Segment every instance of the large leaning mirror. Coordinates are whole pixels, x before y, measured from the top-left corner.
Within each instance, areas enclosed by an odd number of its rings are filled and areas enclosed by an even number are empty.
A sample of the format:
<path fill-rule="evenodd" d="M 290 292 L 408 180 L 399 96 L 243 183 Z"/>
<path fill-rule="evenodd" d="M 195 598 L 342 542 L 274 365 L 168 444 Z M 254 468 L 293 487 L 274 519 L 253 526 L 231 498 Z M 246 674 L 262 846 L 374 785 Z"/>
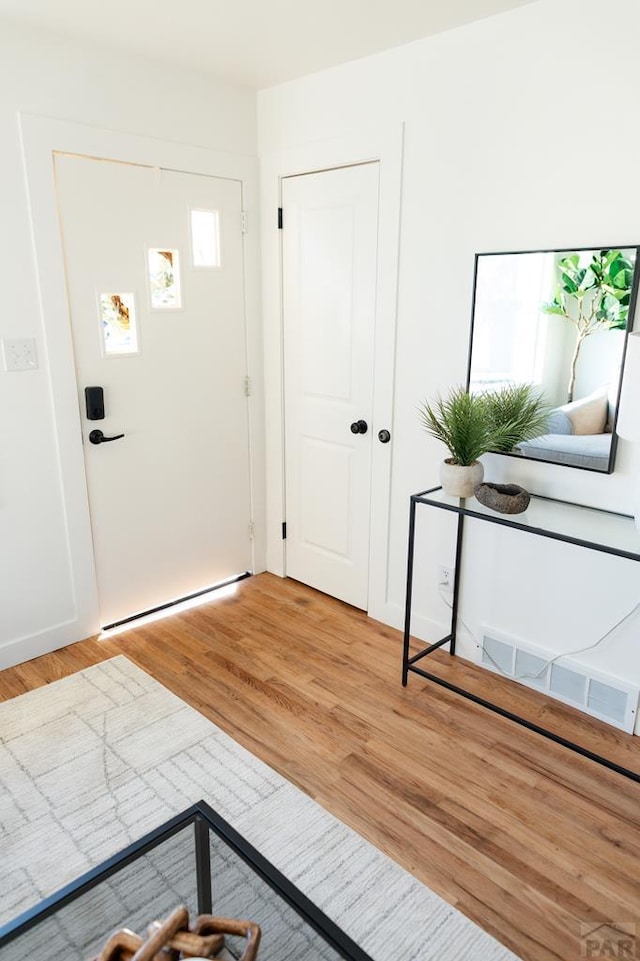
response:
<path fill-rule="evenodd" d="M 518 446 L 511 455 L 610 473 L 614 466 L 616 442 L 615 429 L 628 331 L 632 329 L 638 281 L 638 247 L 599 248 L 476 254 L 476 262 L 467 388 L 473 393 L 510 384 L 532 383 L 538 386 L 552 410 L 544 434 Z"/>

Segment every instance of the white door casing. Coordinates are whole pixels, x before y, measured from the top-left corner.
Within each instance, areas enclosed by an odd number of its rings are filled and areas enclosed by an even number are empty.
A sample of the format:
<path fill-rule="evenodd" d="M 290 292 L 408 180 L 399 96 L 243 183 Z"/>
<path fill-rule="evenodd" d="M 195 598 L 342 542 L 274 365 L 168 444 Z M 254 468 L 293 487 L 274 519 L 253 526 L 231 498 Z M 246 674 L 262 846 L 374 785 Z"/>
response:
<path fill-rule="evenodd" d="M 286 574 L 360 608 L 367 610 L 371 471 L 374 334 L 375 327 L 379 164 L 374 162 L 284 179 L 283 280 L 286 500 Z M 366 425 L 366 433 L 354 433 L 351 424 Z"/>
<path fill-rule="evenodd" d="M 377 288 L 374 355 L 374 390 L 370 430 L 373 437 L 381 428 L 391 431 L 391 443 L 372 442 L 370 550 L 368 612 L 372 617 L 395 626 L 402 626 L 402 609 L 388 599 L 389 572 L 388 559 L 391 491 L 391 466 L 393 455 L 393 409 L 398 275 L 404 124 L 380 125 L 348 136 L 290 146 L 261 156 L 262 259 L 265 360 L 265 423 L 269 444 L 266 451 L 267 532 L 266 553 L 267 569 L 281 576 L 285 574 L 285 542 L 281 535 L 281 526 L 286 517 L 285 488 L 283 335 L 282 304 L 282 231 L 277 228 L 277 208 L 282 205 L 282 185 L 288 177 L 374 161 L 379 161 L 379 207 Z"/>
<path fill-rule="evenodd" d="M 35 319 L 39 356 L 50 385 L 68 549 L 61 563 L 68 571 L 69 617 L 33 635 L 17 638 L 0 651 L 0 666 L 5 667 L 61 647 L 97 632 L 100 626 L 80 420 L 54 178 L 53 161 L 54 152 L 69 153 L 235 179 L 241 184 L 244 211 L 248 211 L 249 228 L 243 238 L 245 257 L 245 303 L 248 338 L 248 368 L 252 383 L 249 401 L 252 461 L 252 498 L 254 570 L 265 569 L 265 524 L 262 342 L 259 287 L 258 175 L 256 158 L 109 130 L 83 124 L 23 113 L 19 115 L 20 132 L 41 308 L 40 327 Z"/>
<path fill-rule="evenodd" d="M 58 154 L 55 165 L 70 306 L 99 597 L 101 624 L 109 624 L 207 587 L 251 568 L 248 424 L 244 381 L 246 373 L 240 185 L 237 181 Z M 131 294 L 140 348 L 133 354 L 105 354 L 101 331 L 99 297 L 103 294 Z M 181 307 L 152 308 L 146 252 L 152 247 L 178 250 Z M 197 267 L 191 263 L 190 210 L 211 210 L 219 213 L 221 261 L 218 267 Z M 105 392 L 105 420 L 93 421 L 85 417 L 83 390 L 87 385 L 101 385 Z M 124 432 L 121 440 L 97 445 L 87 442 L 90 431 L 99 427 L 108 437 Z"/>

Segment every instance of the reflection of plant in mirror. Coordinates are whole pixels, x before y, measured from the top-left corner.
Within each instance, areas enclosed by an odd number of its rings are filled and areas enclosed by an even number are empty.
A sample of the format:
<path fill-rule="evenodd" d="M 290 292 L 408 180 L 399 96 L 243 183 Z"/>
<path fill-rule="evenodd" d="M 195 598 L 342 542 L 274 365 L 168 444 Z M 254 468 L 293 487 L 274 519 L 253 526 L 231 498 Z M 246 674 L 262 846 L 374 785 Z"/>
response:
<path fill-rule="evenodd" d="M 510 452 L 520 443 L 545 434 L 552 406 L 545 400 L 540 387 L 533 384 L 523 383 L 521 384 L 508 384 L 497 390 L 488 392 L 483 395 L 487 406 L 488 415 L 495 431 L 495 449 L 502 452 Z"/>
<path fill-rule="evenodd" d="M 568 402 L 572 402 L 575 385 L 577 361 L 584 339 L 598 330 L 625 329 L 629 311 L 634 265 L 619 249 L 595 252 L 587 265 L 581 265 L 579 252 L 559 260 L 557 267 L 559 281 L 554 300 L 543 305 L 544 312 L 565 317 L 577 328 L 577 338 L 571 362 L 568 389 Z"/>

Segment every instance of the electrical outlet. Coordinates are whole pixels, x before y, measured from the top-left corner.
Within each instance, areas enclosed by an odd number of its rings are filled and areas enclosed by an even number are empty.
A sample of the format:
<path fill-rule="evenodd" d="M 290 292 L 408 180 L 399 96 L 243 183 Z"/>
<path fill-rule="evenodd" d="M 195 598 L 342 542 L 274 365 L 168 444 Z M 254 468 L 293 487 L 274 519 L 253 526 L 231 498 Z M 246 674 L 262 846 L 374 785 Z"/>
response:
<path fill-rule="evenodd" d="M 446 565 L 440 565 L 438 568 L 438 588 L 447 592 L 452 592 L 453 588 L 454 572 L 453 568 Z"/>

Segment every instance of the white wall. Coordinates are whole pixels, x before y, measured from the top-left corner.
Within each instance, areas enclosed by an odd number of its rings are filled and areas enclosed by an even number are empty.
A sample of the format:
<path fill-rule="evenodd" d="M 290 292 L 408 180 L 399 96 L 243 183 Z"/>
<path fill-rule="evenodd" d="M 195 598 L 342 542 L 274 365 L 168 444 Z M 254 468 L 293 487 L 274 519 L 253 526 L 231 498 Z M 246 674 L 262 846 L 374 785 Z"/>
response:
<path fill-rule="evenodd" d="M 165 68 L 162 64 L 86 49 L 4 23 L 0 25 L 0 252 L 2 267 L 2 308 L 0 312 L 0 337 L 35 338 L 40 361 L 38 370 L 21 373 L 0 372 L 0 655 L 11 650 L 10 661 L 31 655 L 53 638 L 61 625 L 73 620 L 77 602 L 70 566 L 70 546 L 76 532 L 70 529 L 63 502 L 61 468 L 52 408 L 50 371 L 42 322 L 19 137 L 18 111 L 53 117 L 177 143 L 194 145 L 234 155 L 256 156 L 255 93 L 225 86 L 197 74 Z"/>
<path fill-rule="evenodd" d="M 389 565 L 390 622 L 402 624 L 409 494 L 434 485 L 443 450 L 420 431 L 415 411 L 418 401 L 465 380 L 474 258 L 476 251 L 558 248 L 640 242 L 640 194 L 635 185 L 640 133 L 629 111 L 621 123 L 615 106 L 618 96 L 631 105 L 640 91 L 636 65 L 640 10 L 634 0 L 620 0 L 614 18 L 603 17 L 598 0 L 544 0 L 518 10 L 259 93 L 259 151 L 264 158 L 297 146 L 351 136 L 372 126 L 405 123 L 404 157 Z M 481 534 L 468 527 L 462 615 L 473 631 L 483 622 L 562 652 L 595 642 L 639 597 L 640 565 L 486 526 Z M 488 479 L 511 479 L 538 493 L 621 511 L 631 511 L 630 451 L 620 442 L 615 475 L 606 477 L 579 470 L 489 456 L 486 461 Z M 414 630 L 429 638 L 443 634 L 448 612 L 436 589 L 436 565 L 451 561 L 454 549 L 451 519 L 422 507 L 418 533 Z M 636 641 L 638 618 L 625 636 L 590 655 L 600 666 L 640 684 L 640 646 Z M 264 263 L 272 262 L 276 231 L 267 237 Z M 468 656 L 476 656 L 472 642 L 461 645 Z"/>

